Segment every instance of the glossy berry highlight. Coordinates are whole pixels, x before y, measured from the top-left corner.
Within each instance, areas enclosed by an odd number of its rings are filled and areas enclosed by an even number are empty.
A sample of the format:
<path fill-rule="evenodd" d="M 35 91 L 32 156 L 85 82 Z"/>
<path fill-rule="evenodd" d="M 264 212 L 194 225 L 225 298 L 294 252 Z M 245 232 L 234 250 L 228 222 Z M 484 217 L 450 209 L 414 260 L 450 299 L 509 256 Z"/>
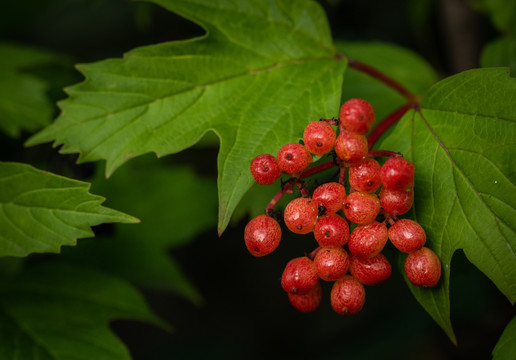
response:
<path fill-rule="evenodd" d="M 408 219 L 401 219 L 389 228 L 388 233 L 391 243 L 399 250 L 406 253 L 411 253 L 423 247 L 426 242 L 426 234 L 423 228 L 415 221 Z"/>
<path fill-rule="evenodd" d="M 251 161 L 250 170 L 253 177 L 258 184 L 265 185 L 270 185 L 274 183 L 281 175 L 281 171 L 278 165 L 278 163 L 275 157 L 269 154 L 262 154 L 257 156 Z"/>
<path fill-rule="evenodd" d="M 323 215 L 318 218 L 313 229 L 315 239 L 319 245 L 323 247 L 334 248 L 342 247 L 344 245 L 348 242 L 350 234 L 349 226 L 346 220 L 341 216 L 337 214 L 330 214 L 326 215 Z"/>
<path fill-rule="evenodd" d="M 266 215 L 259 215 L 250 221 L 246 226 L 244 232 L 244 239 L 247 248 L 252 255 L 258 257 L 264 256 L 274 251 L 279 245 L 281 238 L 281 227 L 275 219 Z"/>
<path fill-rule="evenodd" d="M 303 134 L 303 141 L 306 148 L 310 153 L 320 156 L 326 154 L 332 150 L 336 139 L 336 133 L 334 129 L 327 122 L 321 121 L 311 121 L 306 127 Z"/>
<path fill-rule="evenodd" d="M 406 259 L 404 265 L 404 270 L 408 279 L 414 286 L 429 287 L 434 287 L 439 281 L 441 274 L 441 264 L 437 255 L 430 248 L 424 247 L 421 249 L 409 254 Z"/>
<path fill-rule="evenodd" d="M 355 256 L 363 258 L 370 258 L 379 254 L 383 249 L 388 239 L 388 230 L 385 224 L 377 221 L 367 225 L 359 225 L 352 231 L 348 243 L 348 250 Z"/>
<path fill-rule="evenodd" d="M 361 99 L 350 99 L 344 103 L 341 107 L 339 115 L 341 126 L 348 130 L 348 131 L 364 135 L 369 131 L 375 122 L 375 113 L 373 107 L 368 101 Z"/>
<path fill-rule="evenodd" d="M 380 212 L 381 206 L 380 201 L 376 194 L 370 194 L 358 192 L 353 192 L 347 196 L 343 206 L 344 213 L 347 219 L 354 223 L 361 225 L 366 225 L 372 223 Z"/>
<path fill-rule="evenodd" d="M 350 257 L 350 268 L 349 268 L 351 275 L 357 279 L 361 283 L 365 285 L 372 286 L 376 285 L 386 280 L 391 276 L 392 270 L 390 263 L 386 257 L 382 254 L 379 254 L 373 257 L 364 259 L 354 256 Z"/>
<path fill-rule="evenodd" d="M 306 234 L 312 231 L 316 222 L 318 214 L 318 211 L 311 199 L 312 198 L 307 198 L 299 197 L 301 198 L 296 198 L 289 202 L 286 207 L 284 213 L 284 221 L 289 230 L 297 234 Z"/>
<path fill-rule="evenodd" d="M 393 190 L 402 190 L 406 191 L 411 189 L 414 185 L 415 168 L 414 164 L 402 157 L 389 157 L 382 166 L 380 172 L 380 178 L 385 188 Z"/>
<path fill-rule="evenodd" d="M 278 151 L 277 158 L 279 168 L 284 172 L 288 174 L 296 174 L 306 169 L 312 162 L 312 158 L 310 154 L 306 148 L 302 145 L 298 143 L 290 143 L 285 145 Z"/>
<path fill-rule="evenodd" d="M 349 168 L 349 183 L 351 187 L 360 192 L 367 193 L 373 193 L 379 188 L 381 184 L 380 171 L 381 167 L 377 161 L 369 158 L 364 160 L 361 164 Z"/>

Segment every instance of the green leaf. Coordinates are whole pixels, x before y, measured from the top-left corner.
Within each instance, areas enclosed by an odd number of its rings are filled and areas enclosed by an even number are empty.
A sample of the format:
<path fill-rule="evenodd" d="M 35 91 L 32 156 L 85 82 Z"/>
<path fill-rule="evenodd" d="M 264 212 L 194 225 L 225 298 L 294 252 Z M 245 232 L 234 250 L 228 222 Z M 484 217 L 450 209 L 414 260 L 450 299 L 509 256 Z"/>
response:
<path fill-rule="evenodd" d="M 57 359 L 112 360 L 130 359 L 130 353 L 108 327 L 109 322 L 116 319 L 130 319 L 149 322 L 167 328 L 169 328 L 150 311 L 140 293 L 124 281 L 86 268 L 64 264 L 42 263 L 27 270 L 3 284 L 0 290 L 0 359 Z"/>
<path fill-rule="evenodd" d="M 516 78 L 516 39 L 509 37 L 503 37 L 489 43 L 483 49 L 481 56 L 481 67 L 511 67 L 511 76 Z"/>
<path fill-rule="evenodd" d="M 54 108 L 52 103 L 46 94 L 47 83 L 25 71 L 33 67 L 57 62 L 56 56 L 50 53 L 24 46 L 6 43 L 0 43 L 0 130 L 12 137 L 19 137 L 21 131 L 28 131 L 33 132 L 49 124 L 53 116 Z"/>
<path fill-rule="evenodd" d="M 116 224 L 114 238 L 102 238 L 92 241 L 86 240 L 74 248 L 70 248 L 61 255 L 68 259 L 87 264 L 93 264 L 107 272 L 121 276 L 144 288 L 171 291 L 182 294 L 197 304 L 202 300 L 198 292 L 183 273 L 179 266 L 167 251 L 192 241 L 204 231 L 209 231 L 216 235 L 216 215 L 217 203 L 215 179 L 199 176 L 189 167 L 170 164 L 164 159 L 157 160 L 147 155 L 124 166 L 108 180 L 97 174 L 92 186 L 96 193 L 109 195 L 107 203 L 112 207 L 123 208 L 142 220 L 138 226 L 122 225 Z"/>
<path fill-rule="evenodd" d="M 509 77 L 507 68 L 471 70 L 445 79 L 434 86 L 421 103 L 421 113 L 408 113 L 398 124 L 390 137 L 378 144 L 378 148 L 402 152 L 416 164 L 415 201 L 415 216 L 427 232 L 428 244 L 440 257 L 443 268 L 442 278 L 437 287 L 428 289 L 409 286 L 417 299 L 454 342 L 455 338 L 450 321 L 449 282 L 451 258 L 456 249 L 462 249 L 469 260 L 490 278 L 513 304 L 516 300 L 516 162 L 514 155 L 516 143 L 516 111 L 513 105 L 516 94 L 516 79 Z"/>
<path fill-rule="evenodd" d="M 0 162 L 0 256 L 24 256 L 34 252 L 59 252 L 61 245 L 75 245 L 76 239 L 94 236 L 89 226 L 97 225 L 106 222 L 117 222 L 132 223 L 139 222 L 136 218 L 102 206 L 103 198 L 89 193 L 89 184 L 59 176 L 39 170 L 25 164 Z"/>
<path fill-rule="evenodd" d="M 493 24 L 502 32 L 510 34 L 513 36 L 516 36 L 516 3 L 511 0 L 482 0 L 484 7 L 490 14 Z"/>
<path fill-rule="evenodd" d="M 503 332 L 495 347 L 492 352 L 493 360 L 508 360 L 513 359 L 516 352 L 516 317 L 514 317 L 509 323 Z"/>
<path fill-rule="evenodd" d="M 367 64 L 375 68 L 394 79 L 418 96 L 423 96 L 426 92 L 438 79 L 437 74 L 427 62 L 416 53 L 393 44 L 369 42 L 336 42 L 337 49 L 349 57 Z M 374 107 L 378 123 L 390 113 L 408 102 L 402 95 L 378 80 L 351 67 L 345 74 L 342 92 L 342 103 L 352 98 L 358 98 L 367 99 Z"/>
<path fill-rule="evenodd" d="M 221 140 L 218 158 L 219 232 L 224 230 L 237 204 L 253 182 L 248 169 L 251 159 L 261 153 L 276 153 L 282 145 L 298 138 L 308 121 L 337 115 L 340 99 L 340 88 L 347 61 L 336 54 L 325 15 L 319 5 L 312 1 L 269 0 L 265 2 L 223 0 L 216 2 L 209 0 L 156 0 L 155 2 L 199 24 L 206 30 L 206 35 L 189 41 L 173 42 L 139 48 L 127 53 L 123 59 L 112 59 L 78 67 L 87 80 L 67 90 L 69 98 L 60 104 L 63 113 L 54 123 L 27 141 L 27 146 L 52 141 L 56 146 L 62 144 L 61 153 L 80 153 L 79 162 L 105 159 L 107 176 L 130 158 L 153 151 L 159 156 L 175 153 L 193 145 L 208 131 L 214 131 Z"/>

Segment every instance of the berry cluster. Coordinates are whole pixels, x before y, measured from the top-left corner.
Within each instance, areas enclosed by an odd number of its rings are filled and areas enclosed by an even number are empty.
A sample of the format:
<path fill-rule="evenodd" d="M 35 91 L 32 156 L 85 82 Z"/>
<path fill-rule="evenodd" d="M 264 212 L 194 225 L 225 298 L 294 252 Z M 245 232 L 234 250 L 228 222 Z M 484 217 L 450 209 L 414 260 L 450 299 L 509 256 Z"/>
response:
<path fill-rule="evenodd" d="M 388 151 L 369 151 L 366 135 L 375 122 L 375 113 L 370 103 L 361 99 L 351 99 L 341 106 L 339 119 L 325 119 L 310 122 L 304 130 L 302 143 L 290 143 L 283 146 L 275 156 L 268 154 L 259 155 L 252 160 L 250 170 L 257 183 L 268 185 L 275 183 L 283 173 L 289 176 L 278 193 L 267 206 L 266 213 L 251 220 L 246 226 L 244 237 L 246 246 L 251 254 L 258 257 L 271 253 L 278 247 L 281 239 L 281 229 L 273 209 L 279 198 L 286 193 L 294 193 L 294 189 L 299 189 L 301 195 L 288 203 L 283 214 L 283 221 L 289 230 L 297 234 L 313 233 L 318 246 L 309 256 L 296 257 L 288 262 L 282 274 L 281 285 L 286 292 L 292 305 L 302 312 L 314 311 L 320 303 L 322 297 L 321 280 L 334 282 L 331 291 L 331 305 L 338 314 L 355 314 L 361 310 L 365 301 L 365 285 L 371 286 L 381 283 L 391 275 L 391 265 L 382 252 L 388 240 L 400 251 L 408 254 L 404 267 L 407 276 L 411 283 L 417 286 L 432 287 L 438 283 L 441 272 L 440 260 L 432 250 L 425 246 L 426 236 L 424 229 L 414 220 L 397 218 L 408 212 L 412 206 L 414 195 L 414 165 L 399 154 Z M 340 168 L 337 179 L 316 186 L 311 192 L 305 183 L 304 178 L 334 166 Z M 332 160 L 308 168 L 312 163 L 312 154 L 317 156 L 332 155 Z M 375 156 L 389 157 L 381 166 Z"/>

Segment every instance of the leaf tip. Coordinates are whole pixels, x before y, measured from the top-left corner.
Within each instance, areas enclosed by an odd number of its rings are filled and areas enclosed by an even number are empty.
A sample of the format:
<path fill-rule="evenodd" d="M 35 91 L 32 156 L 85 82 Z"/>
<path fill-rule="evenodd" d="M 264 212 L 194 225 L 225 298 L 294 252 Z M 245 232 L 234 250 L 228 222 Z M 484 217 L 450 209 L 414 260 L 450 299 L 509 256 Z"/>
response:
<path fill-rule="evenodd" d="M 217 229 L 219 239 L 221 237 L 224 231 L 224 229 L 223 229 L 219 227 Z"/>

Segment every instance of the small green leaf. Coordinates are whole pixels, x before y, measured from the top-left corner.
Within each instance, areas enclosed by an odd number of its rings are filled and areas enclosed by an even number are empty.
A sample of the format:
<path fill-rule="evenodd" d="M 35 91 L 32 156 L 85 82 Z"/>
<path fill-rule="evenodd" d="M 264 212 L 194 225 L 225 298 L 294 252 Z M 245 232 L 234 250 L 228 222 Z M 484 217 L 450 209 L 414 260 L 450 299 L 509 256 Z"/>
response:
<path fill-rule="evenodd" d="M 124 281 L 86 268 L 64 264 L 42 263 L 26 270 L 19 275 L 2 284 L 0 292 L 0 359 L 46 359 L 50 360 L 79 359 L 115 360 L 130 359 L 130 354 L 121 341 L 113 334 L 108 325 L 110 321 L 117 319 L 129 319 L 150 322 L 165 328 L 170 328 L 151 312 L 139 292 Z"/>
<path fill-rule="evenodd" d="M 59 252 L 61 245 L 75 245 L 76 239 L 90 237 L 94 235 L 89 227 L 106 222 L 115 222 L 134 223 L 139 222 L 136 218 L 102 206 L 103 198 L 89 193 L 89 184 L 77 181 L 38 170 L 25 164 L 0 162 L 0 256 L 24 256 L 36 252 Z"/>
<path fill-rule="evenodd" d="M 216 184 L 215 179 L 198 175 L 189 167 L 170 164 L 166 159 L 158 160 L 151 156 L 143 156 L 125 165 L 108 180 L 103 177 L 100 170 L 91 186 L 96 193 L 109 195 L 107 204 L 116 208 L 123 208 L 141 219 L 141 223 L 136 226 L 117 224 L 112 238 L 103 238 L 82 241 L 77 247 L 66 249 L 61 256 L 74 261 L 95 266 L 105 271 L 122 277 L 143 288 L 170 291 L 182 294 L 197 304 L 202 300 L 198 292 L 183 273 L 173 257 L 168 254 L 169 250 L 192 241 L 204 231 L 211 231 L 212 236 L 216 236 L 217 207 Z"/>
<path fill-rule="evenodd" d="M 482 67 L 511 67 L 511 76 L 516 78 L 516 39 L 509 37 L 503 37 L 488 43 L 484 48 L 481 57 L 481 63 Z"/>
<path fill-rule="evenodd" d="M 516 79 L 509 77 L 507 68 L 471 70 L 446 79 L 433 86 L 421 104 L 421 113 L 409 113 L 398 123 L 391 136 L 378 143 L 378 148 L 402 152 L 416 164 L 415 199 L 415 216 L 427 232 L 428 244 L 440 257 L 443 268 L 442 278 L 437 287 L 428 289 L 410 287 L 417 299 L 452 340 L 456 340 L 450 322 L 449 281 L 451 258 L 456 249 L 463 249 L 467 259 L 488 276 L 513 304 L 516 300 L 516 160 L 514 153 L 516 146 L 516 109 L 512 105 L 516 96 Z"/>
<path fill-rule="evenodd" d="M 492 352 L 493 360 L 509 360 L 514 359 L 516 352 L 516 317 L 514 317 L 509 323 L 506 327 Z"/>
<path fill-rule="evenodd" d="M 489 12 L 493 23 L 500 31 L 506 33 L 516 36 L 516 2 L 509 0 L 481 0 L 485 9 Z"/>
<path fill-rule="evenodd" d="M 216 2 L 209 0 L 154 0 L 159 4 L 200 25 L 207 31 L 205 36 L 188 41 L 166 43 L 134 49 L 122 59 L 111 59 L 78 67 L 87 79 L 83 83 L 68 89 L 69 98 L 60 104 L 63 113 L 54 123 L 28 140 L 27 146 L 53 141 L 56 146 L 62 144 L 61 153 L 80 153 L 79 162 L 105 160 L 107 176 L 129 159 L 152 151 L 161 156 L 178 152 L 195 144 L 208 131 L 214 131 L 220 139 L 218 158 L 219 232 L 225 229 L 237 204 L 253 183 L 248 167 L 252 158 L 261 153 L 276 153 L 283 144 L 293 141 L 300 136 L 305 125 L 311 120 L 337 115 L 343 74 L 346 67 L 346 60 L 336 54 L 324 12 L 318 4 L 310 0 L 270 0 L 266 2 L 224 0 Z"/>
<path fill-rule="evenodd" d="M 47 87 L 46 83 L 37 77 L 25 71 L 32 67 L 58 62 L 56 56 L 50 53 L 24 46 L 5 43 L 0 43 L 0 130 L 12 137 L 18 137 L 23 130 L 33 132 L 50 123 L 52 119 L 54 108 L 52 103 L 46 94 Z"/>

